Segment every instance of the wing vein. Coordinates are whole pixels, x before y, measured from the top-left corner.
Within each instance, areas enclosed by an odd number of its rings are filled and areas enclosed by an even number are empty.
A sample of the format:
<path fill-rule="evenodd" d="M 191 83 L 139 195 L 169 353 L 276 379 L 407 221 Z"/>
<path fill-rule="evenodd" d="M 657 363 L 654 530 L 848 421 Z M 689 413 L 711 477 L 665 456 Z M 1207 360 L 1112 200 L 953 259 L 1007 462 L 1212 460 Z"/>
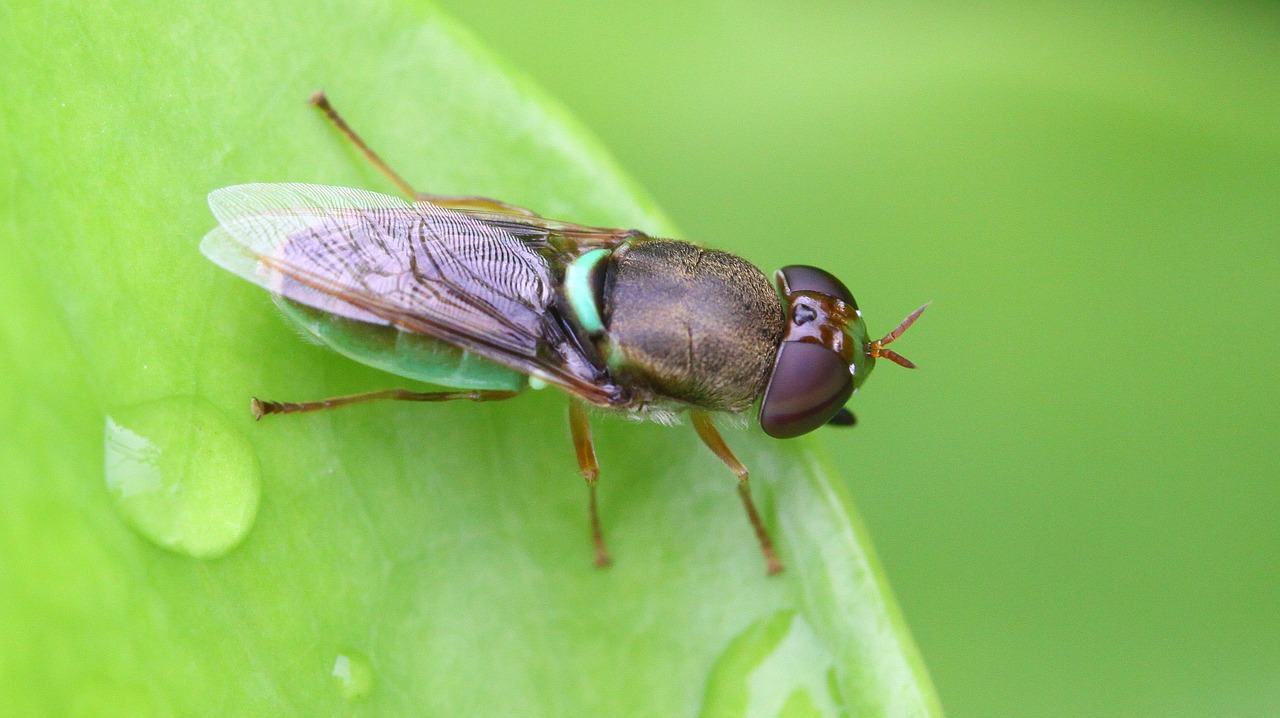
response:
<path fill-rule="evenodd" d="M 201 248 L 213 261 L 285 298 L 336 315 L 364 322 L 389 325 L 446 342 L 525 373 L 542 376 L 599 405 L 618 404 L 626 394 L 582 347 L 567 338 L 555 315 L 557 279 L 550 260 L 563 258 L 568 249 L 551 241 L 568 233 L 592 230 L 598 242 L 618 241 L 632 232 L 601 230 L 504 213 L 468 214 L 424 202 L 409 204 L 394 197 L 353 189 L 296 184 L 255 184 L 224 188 L 210 194 L 210 204 L 221 225 L 206 236 Z"/>

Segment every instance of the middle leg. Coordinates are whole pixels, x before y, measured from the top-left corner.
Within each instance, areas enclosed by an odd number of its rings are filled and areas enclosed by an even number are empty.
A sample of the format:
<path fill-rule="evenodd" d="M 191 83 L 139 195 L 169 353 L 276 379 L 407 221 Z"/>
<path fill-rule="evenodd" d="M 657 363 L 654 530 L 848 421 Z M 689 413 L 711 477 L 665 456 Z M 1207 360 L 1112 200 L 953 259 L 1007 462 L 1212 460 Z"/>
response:
<path fill-rule="evenodd" d="M 599 472 L 588 416 L 582 402 L 570 399 L 570 426 L 580 471 L 587 484 L 589 492 L 589 507 L 591 534 L 595 550 L 595 564 L 599 569 L 609 566 L 612 561 L 605 545 L 598 511 L 597 494 L 597 484 Z"/>

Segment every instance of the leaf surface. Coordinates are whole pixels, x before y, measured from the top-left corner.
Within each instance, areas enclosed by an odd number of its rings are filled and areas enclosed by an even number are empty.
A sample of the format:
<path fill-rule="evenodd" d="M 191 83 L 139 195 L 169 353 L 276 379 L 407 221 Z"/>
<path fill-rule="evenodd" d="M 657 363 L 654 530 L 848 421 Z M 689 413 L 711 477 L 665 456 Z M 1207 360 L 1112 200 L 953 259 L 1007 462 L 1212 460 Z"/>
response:
<path fill-rule="evenodd" d="M 436 11 L 419 3 L 254 3 L 235 1 L 185 8 L 140 3 L 18 3 L 0 12 L 0 308 L 0 426 L 0 714 L 135 715 L 836 715 L 937 715 L 937 702 L 841 485 L 805 443 L 779 444 L 752 430 L 727 436 L 754 473 L 756 492 L 790 569 L 780 579 L 767 578 L 728 473 L 687 430 L 598 419 L 602 514 L 617 564 L 606 572 L 591 568 L 584 489 L 575 467 L 561 396 L 545 391 L 498 405 L 375 405 L 253 423 L 249 398 L 303 400 L 405 384 L 302 340 L 288 330 L 266 293 L 214 267 L 196 249 L 212 222 L 204 198 L 214 188 L 245 182 L 299 181 L 393 191 L 304 101 L 320 85 L 384 157 L 424 191 L 487 194 L 572 221 L 673 231 L 580 127 Z"/>

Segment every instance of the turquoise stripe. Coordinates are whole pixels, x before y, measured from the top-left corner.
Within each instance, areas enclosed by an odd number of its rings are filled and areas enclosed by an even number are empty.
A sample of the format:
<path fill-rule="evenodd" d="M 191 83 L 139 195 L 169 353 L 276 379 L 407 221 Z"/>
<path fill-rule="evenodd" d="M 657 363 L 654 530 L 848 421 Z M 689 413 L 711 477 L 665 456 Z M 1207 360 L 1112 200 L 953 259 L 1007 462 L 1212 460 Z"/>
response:
<path fill-rule="evenodd" d="M 577 320 L 588 333 L 597 334 L 605 330 L 591 282 L 592 271 L 599 262 L 612 252 L 602 248 L 589 251 L 575 260 L 567 267 L 564 285 L 567 298 Z"/>

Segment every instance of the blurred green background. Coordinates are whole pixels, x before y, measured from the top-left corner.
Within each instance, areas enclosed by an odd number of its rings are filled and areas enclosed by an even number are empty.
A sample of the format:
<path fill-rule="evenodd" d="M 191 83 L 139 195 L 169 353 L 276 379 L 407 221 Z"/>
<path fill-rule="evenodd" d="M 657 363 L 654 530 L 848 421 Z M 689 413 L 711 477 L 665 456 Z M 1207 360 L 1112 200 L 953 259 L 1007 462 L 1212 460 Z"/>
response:
<path fill-rule="evenodd" d="M 886 330 L 923 300 L 935 304 L 899 346 L 920 371 L 883 366 L 854 403 L 862 422 L 854 431 L 818 435 L 851 484 L 948 713 L 953 716 L 1280 716 L 1280 484 L 1277 480 L 1280 355 L 1275 337 L 1280 228 L 1280 11 L 1274 4 L 1208 2 L 876 4 L 821 2 L 470 3 L 444 2 L 514 66 L 531 75 L 592 128 L 690 238 L 743 253 L 766 268 L 810 262 L 832 269 L 852 287 L 874 332 Z"/>

